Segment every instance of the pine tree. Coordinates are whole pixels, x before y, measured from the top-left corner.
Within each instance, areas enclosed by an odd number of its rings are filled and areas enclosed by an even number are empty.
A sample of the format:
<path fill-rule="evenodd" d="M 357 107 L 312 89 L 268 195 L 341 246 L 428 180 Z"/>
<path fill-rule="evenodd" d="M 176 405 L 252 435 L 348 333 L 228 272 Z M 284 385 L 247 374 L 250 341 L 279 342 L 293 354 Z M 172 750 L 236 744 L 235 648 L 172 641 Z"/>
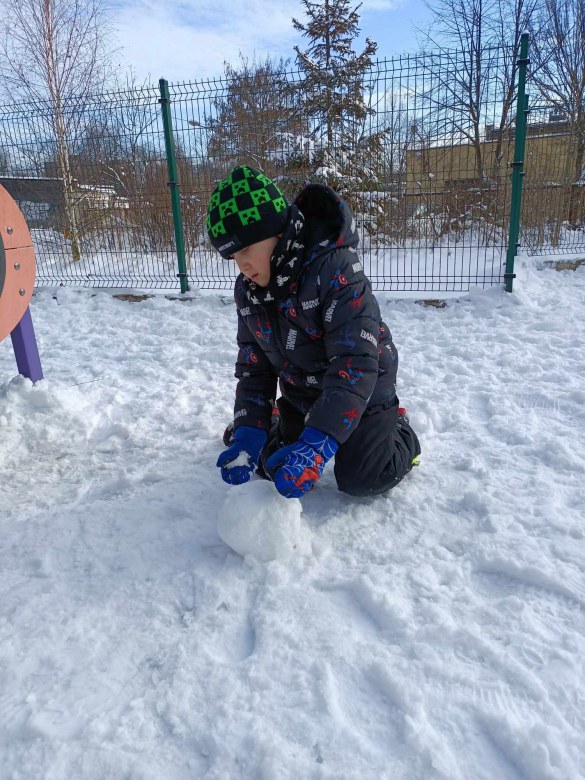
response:
<path fill-rule="evenodd" d="M 360 32 L 358 12 L 362 4 L 351 9 L 351 0 L 321 0 L 317 2 L 302 0 L 307 16 L 306 25 L 293 18 L 293 25 L 309 42 L 306 50 L 295 47 L 297 64 L 303 75 L 299 88 L 302 94 L 306 115 L 312 119 L 315 144 L 309 159 L 305 161 L 305 170 L 313 180 L 320 179 L 334 187 L 359 211 L 364 211 L 363 193 L 378 187 L 375 170 L 382 155 L 382 132 L 368 125 L 367 120 L 376 114 L 365 99 L 365 82 L 367 73 L 372 67 L 377 44 L 367 37 L 365 48 L 359 54 L 354 51 L 353 44 Z"/>
<path fill-rule="evenodd" d="M 306 107 L 312 114 L 321 116 L 327 129 L 327 143 L 331 148 L 337 134 L 347 131 L 347 126 L 363 121 L 372 111 L 366 105 L 363 98 L 363 85 L 365 73 L 371 66 L 373 56 L 377 50 L 377 44 L 369 38 L 366 39 L 366 46 L 361 54 L 356 54 L 351 47 L 360 32 L 358 11 L 362 4 L 351 10 L 349 0 L 322 0 L 318 2 L 302 1 L 309 19 L 305 26 L 293 18 L 293 26 L 309 40 L 307 51 L 302 51 L 296 45 L 297 63 L 305 75 L 303 86 L 306 97 Z"/>

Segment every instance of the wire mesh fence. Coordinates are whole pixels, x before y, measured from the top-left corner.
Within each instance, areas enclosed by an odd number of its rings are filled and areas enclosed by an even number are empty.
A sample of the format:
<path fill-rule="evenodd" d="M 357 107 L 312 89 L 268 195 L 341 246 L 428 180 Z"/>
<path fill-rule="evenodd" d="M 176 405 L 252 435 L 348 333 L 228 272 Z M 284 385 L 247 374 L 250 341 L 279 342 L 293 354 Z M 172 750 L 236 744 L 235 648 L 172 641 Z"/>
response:
<path fill-rule="evenodd" d="M 514 139 L 512 103 L 505 97 L 512 53 L 503 47 L 486 51 L 479 74 L 468 53 L 452 51 L 406 55 L 378 62 L 354 82 L 336 81 L 336 73 L 324 73 L 322 83 L 308 84 L 304 74 L 294 69 L 276 70 L 270 65 L 231 72 L 221 79 L 170 86 L 172 123 L 180 187 L 183 228 L 190 285 L 202 288 L 230 288 L 235 276 L 235 265 L 212 252 L 205 233 L 206 205 L 214 185 L 236 163 L 249 163 L 276 179 L 291 200 L 307 181 L 326 182 L 351 203 L 360 236 L 363 263 L 375 289 L 410 291 L 456 291 L 502 283 L 509 217 L 510 175 Z M 29 222 L 38 257 L 38 283 L 119 287 L 175 289 L 179 286 L 159 91 L 154 87 L 67 101 L 60 123 L 48 103 L 0 108 L 0 183 L 15 197 Z M 355 109 L 343 112 L 334 108 L 351 96 Z M 548 240 L 548 233 L 529 233 L 535 242 Z M 325 108 L 314 109 L 318 95 L 325 96 Z"/>
<path fill-rule="evenodd" d="M 157 89 L 152 87 L 67 101 L 58 122 L 49 102 L 0 108 L 0 182 L 16 200 L 27 219 L 36 249 L 38 284 L 67 284 L 89 286 L 138 286 L 149 288 L 176 286 L 176 266 L 172 218 L 167 186 L 165 145 Z"/>
<path fill-rule="evenodd" d="M 585 123 L 567 112 L 551 106 L 534 105 L 530 109 L 526 143 L 525 176 L 523 198 L 521 244 L 529 254 L 571 254 L 585 251 Z"/>
<path fill-rule="evenodd" d="M 509 170 L 499 156 L 512 154 L 510 139 L 485 143 L 483 125 L 501 121 L 501 99 L 496 76 L 503 66 L 501 49 L 490 50 L 485 84 L 474 108 L 480 120 L 473 119 L 460 75 L 466 68 L 466 54 L 458 52 L 404 56 L 377 62 L 359 85 L 365 108 L 359 121 L 304 112 L 307 87 L 302 72 L 250 72 L 204 85 L 188 84 L 174 86 L 173 110 L 175 137 L 183 155 L 182 197 L 192 207 L 185 227 L 191 235 L 191 274 L 204 286 L 231 286 L 233 271 L 220 264 L 201 240 L 204 208 L 215 181 L 232 165 L 244 161 L 261 168 L 278 181 L 291 200 L 308 180 L 328 183 L 349 201 L 356 217 L 365 269 L 376 289 L 403 290 L 465 290 L 471 285 L 488 285 L 501 281 L 508 218 Z M 326 78 L 312 89 L 324 94 L 329 86 Z"/>

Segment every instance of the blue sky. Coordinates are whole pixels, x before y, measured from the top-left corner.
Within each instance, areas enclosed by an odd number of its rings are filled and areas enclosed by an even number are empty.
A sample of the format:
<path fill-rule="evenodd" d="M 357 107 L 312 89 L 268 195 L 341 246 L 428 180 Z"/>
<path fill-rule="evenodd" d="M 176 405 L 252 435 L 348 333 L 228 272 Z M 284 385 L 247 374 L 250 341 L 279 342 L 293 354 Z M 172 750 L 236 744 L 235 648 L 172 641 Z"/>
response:
<path fill-rule="evenodd" d="M 288 57 L 294 55 L 293 46 L 304 42 L 291 24 L 291 17 L 303 18 L 301 3 L 294 0 L 161 0 L 123 0 L 115 6 L 114 25 L 119 43 L 121 64 L 131 65 L 139 80 L 155 81 L 162 76 L 171 81 L 190 81 L 220 76 L 223 72 L 223 61 L 237 64 L 240 51 L 251 58 L 255 55 L 262 59 L 266 54 Z M 418 49 L 416 25 L 423 27 L 429 23 L 429 13 L 422 0 L 364 0 L 360 12 L 363 39 L 368 35 L 379 43 L 378 56 L 382 58 Z"/>

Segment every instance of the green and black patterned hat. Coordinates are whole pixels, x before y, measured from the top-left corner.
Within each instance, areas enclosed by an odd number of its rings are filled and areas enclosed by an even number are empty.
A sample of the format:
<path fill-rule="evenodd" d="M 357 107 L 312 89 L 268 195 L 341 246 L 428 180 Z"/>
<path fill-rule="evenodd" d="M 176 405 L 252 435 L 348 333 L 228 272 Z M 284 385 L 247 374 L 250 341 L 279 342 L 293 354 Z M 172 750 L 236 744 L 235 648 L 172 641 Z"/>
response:
<path fill-rule="evenodd" d="M 242 165 L 234 168 L 230 175 L 218 184 L 212 194 L 207 213 L 207 229 L 210 240 L 215 249 L 225 258 L 231 257 L 233 253 L 252 244 L 276 235 L 282 231 L 287 221 L 288 205 L 284 195 L 275 183 L 261 172 L 251 167 Z"/>

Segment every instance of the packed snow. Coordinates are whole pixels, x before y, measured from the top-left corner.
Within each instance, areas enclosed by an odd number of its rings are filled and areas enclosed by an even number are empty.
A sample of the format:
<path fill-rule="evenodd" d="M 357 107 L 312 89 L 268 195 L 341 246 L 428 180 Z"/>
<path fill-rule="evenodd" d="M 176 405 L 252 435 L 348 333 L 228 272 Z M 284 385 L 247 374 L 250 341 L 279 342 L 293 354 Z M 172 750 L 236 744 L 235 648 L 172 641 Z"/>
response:
<path fill-rule="evenodd" d="M 238 487 L 237 492 L 229 491 L 219 514 L 217 530 L 220 538 L 232 549 L 245 558 L 249 557 L 260 561 L 285 560 L 298 555 L 309 555 L 311 551 L 311 542 L 310 531 L 303 521 L 301 502 L 297 499 L 286 499 L 275 490 L 273 484 L 263 480 L 254 480 Z"/>
<path fill-rule="evenodd" d="M 155 297 L 136 304 L 86 290 L 39 290 L 31 306 L 46 378 L 35 385 L 16 375 L 10 340 L 0 344 L 0 771 L 1 779 L 264 780 L 311 778 L 318 780 L 574 780 L 585 776 L 585 365 L 585 267 L 563 272 L 519 267 L 515 293 L 475 290 L 441 309 L 378 295 L 400 353 L 399 394 L 422 441 L 422 464 L 388 495 L 358 500 L 337 492 L 330 467 L 314 490 L 297 502 L 280 501 L 264 481 L 241 487 L 223 484 L 215 464 L 233 404 L 236 312 L 226 295 L 194 293 L 184 301 Z"/>

